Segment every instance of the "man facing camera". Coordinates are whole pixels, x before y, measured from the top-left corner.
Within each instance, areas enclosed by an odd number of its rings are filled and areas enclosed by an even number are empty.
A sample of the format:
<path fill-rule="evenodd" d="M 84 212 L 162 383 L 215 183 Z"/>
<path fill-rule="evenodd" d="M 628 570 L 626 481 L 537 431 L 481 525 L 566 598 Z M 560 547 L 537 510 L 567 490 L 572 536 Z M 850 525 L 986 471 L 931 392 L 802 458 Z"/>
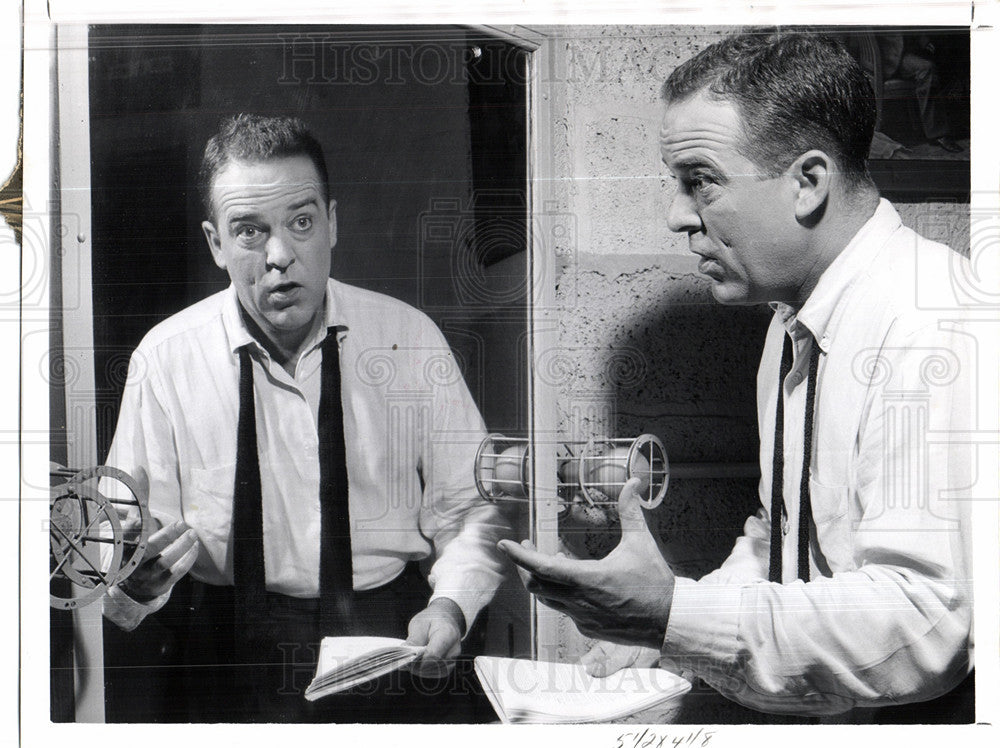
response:
<path fill-rule="evenodd" d="M 205 149 L 199 180 L 207 218 L 202 225 L 213 259 L 231 280 L 231 286 L 153 327 L 135 351 L 108 462 L 148 483 L 150 511 L 162 528 L 151 537 L 145 562 L 105 600 L 105 615 L 127 630 L 164 606 L 176 581 L 189 573 L 192 591 L 179 613 L 162 612 L 182 643 L 184 706 L 169 705 L 181 721 L 423 721 L 448 718 L 447 688 L 426 689 L 420 683 L 382 683 L 376 693 L 336 695 L 308 703 L 302 695 L 302 674 L 311 675 L 320 638 L 335 635 L 390 635 L 427 648 L 417 667 L 419 676 L 440 676 L 460 651 L 462 638 L 499 585 L 503 561 L 495 546 L 506 530 L 496 507 L 478 498 L 471 469 L 485 427 L 439 330 L 425 315 L 400 301 L 329 279 L 337 225 L 322 148 L 299 120 L 239 114 L 225 121 Z M 426 579 L 417 562 L 433 559 Z"/>
<path fill-rule="evenodd" d="M 597 562 L 552 558 L 506 540 L 500 545 L 525 571 L 526 586 L 548 605 L 571 616 L 585 635 L 659 651 L 663 664 L 699 676 L 727 697 L 761 711 L 810 715 L 840 714 L 856 707 L 893 707 L 874 716 L 881 721 L 972 721 L 971 708 L 958 713 L 938 699 L 964 681 L 968 696 L 973 658 L 970 512 L 971 446 L 959 440 L 972 429 L 975 340 L 962 330 L 962 313 L 948 280 L 969 270 L 965 258 L 905 227 L 891 204 L 880 198 L 864 162 L 874 130 L 875 105 L 864 73 L 838 43 L 803 34 L 757 34 L 725 38 L 678 67 L 663 86 L 666 109 L 660 136 L 661 155 L 678 186 L 666 216 L 671 230 L 686 233 L 717 301 L 727 304 L 770 304 L 775 312 L 764 345 L 757 381 L 761 504 L 720 569 L 698 580 L 675 577 L 646 522 L 630 481 L 620 496 L 623 539 L 611 555 Z M 608 669 L 597 654 L 587 657 L 592 670 Z M 930 702 L 905 715 L 900 704 Z"/>

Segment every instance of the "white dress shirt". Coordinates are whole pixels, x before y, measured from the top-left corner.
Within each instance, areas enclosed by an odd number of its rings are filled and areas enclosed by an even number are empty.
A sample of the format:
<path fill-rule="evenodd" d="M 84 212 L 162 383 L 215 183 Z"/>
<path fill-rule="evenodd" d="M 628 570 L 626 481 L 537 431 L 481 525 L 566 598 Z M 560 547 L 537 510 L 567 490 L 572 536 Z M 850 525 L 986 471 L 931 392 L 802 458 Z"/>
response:
<path fill-rule="evenodd" d="M 251 344 L 263 507 L 266 589 L 299 598 L 319 595 L 320 517 L 317 413 L 319 408 L 323 329 L 305 347 L 291 376 L 252 338 L 241 318 L 233 286 L 185 309 L 150 330 L 133 354 L 114 440 L 106 463 L 134 474 L 144 470 L 150 482 L 150 512 L 165 525 L 180 518 L 197 533 L 201 549 L 191 573 L 195 579 L 215 585 L 232 585 L 231 519 L 235 470 L 240 346 Z M 485 434 L 484 425 L 445 339 L 430 319 L 403 301 L 329 280 L 325 308 L 326 327 L 335 327 L 339 342 L 355 590 L 372 589 L 395 579 L 408 561 L 436 556 L 428 577 L 435 597 L 449 597 L 462 608 L 468 626 L 491 597 L 502 578 L 502 563 L 495 545 L 506 530 L 497 508 L 478 497 L 473 475 L 475 450 Z M 116 589 L 106 598 L 105 615 L 129 629 L 166 601 L 167 595 L 141 606 Z"/>
<path fill-rule="evenodd" d="M 973 424 L 974 338 L 962 331 L 960 306 L 949 294 L 948 280 L 968 262 L 944 246 L 924 239 L 903 225 L 892 206 L 885 201 L 824 273 L 800 311 L 778 304 L 765 341 L 757 382 L 762 508 L 745 523 L 744 532 L 721 568 L 697 581 L 678 577 L 662 650 L 663 664 L 691 671 L 729 697 L 748 706 L 771 712 L 832 714 L 858 706 L 878 706 L 934 698 L 955 686 L 972 668 L 972 612 L 970 499 L 972 447 L 960 438 Z M 772 461 L 781 349 L 786 330 L 794 341 L 794 364 L 785 382 L 784 455 L 783 584 L 768 582 Z M 810 582 L 797 580 L 798 493 L 803 459 L 803 426 L 808 354 L 814 345 L 820 349 L 810 485 L 813 527 L 810 546 Z M 933 286 L 938 296 L 922 295 Z"/>

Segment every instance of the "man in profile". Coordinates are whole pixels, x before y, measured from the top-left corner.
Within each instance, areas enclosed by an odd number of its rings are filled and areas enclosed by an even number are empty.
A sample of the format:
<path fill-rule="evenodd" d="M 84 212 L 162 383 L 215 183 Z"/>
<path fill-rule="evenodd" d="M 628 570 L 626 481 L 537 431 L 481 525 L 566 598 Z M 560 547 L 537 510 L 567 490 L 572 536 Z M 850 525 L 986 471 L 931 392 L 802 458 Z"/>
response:
<path fill-rule="evenodd" d="M 190 573 L 190 599 L 167 625 L 176 628 L 182 648 L 182 706 L 170 705 L 181 721 L 433 721 L 449 719 L 449 688 L 424 688 L 421 683 L 382 682 L 373 690 L 307 702 L 301 690 L 315 666 L 316 647 L 324 635 L 388 635 L 427 647 L 417 674 L 440 677 L 460 651 L 463 637 L 500 582 L 503 559 L 494 546 L 506 530 L 496 508 L 478 497 L 471 474 L 476 448 L 486 431 L 440 331 L 424 314 L 397 300 L 329 278 L 337 225 L 322 148 L 299 119 L 243 115 L 228 118 L 206 146 L 199 178 L 206 218 L 202 225 L 214 261 L 230 278 L 231 286 L 154 326 L 135 351 L 108 462 L 148 484 L 150 511 L 159 524 L 142 565 L 105 599 L 105 616 L 129 629 L 164 606 L 176 581 Z M 426 577 L 417 564 L 434 560 Z"/>
<path fill-rule="evenodd" d="M 599 562 L 550 557 L 506 540 L 500 545 L 524 571 L 525 586 L 546 604 L 571 616 L 584 635 L 658 650 L 665 665 L 699 676 L 727 697 L 764 712 L 810 715 L 840 714 L 856 707 L 894 707 L 875 716 L 880 721 L 971 721 L 972 605 L 969 486 L 973 484 L 970 446 L 950 438 L 972 429 L 973 338 L 962 331 L 962 309 L 946 281 L 968 264 L 964 257 L 905 228 L 891 204 L 880 197 L 865 167 L 876 115 L 872 92 L 862 70 L 838 43 L 814 35 L 757 33 L 730 36 L 676 68 L 662 88 L 666 109 L 660 136 L 661 155 L 678 186 L 666 215 L 671 230 L 686 233 L 717 301 L 727 304 L 770 304 L 774 310 L 757 379 L 761 505 L 721 568 L 697 581 L 675 576 L 645 521 L 631 480 L 621 495 L 622 542 Z M 964 712 L 938 699 L 963 682 Z M 589 656 L 587 667 L 600 673 L 621 663 Z M 900 705 L 928 701 L 906 715 Z"/>

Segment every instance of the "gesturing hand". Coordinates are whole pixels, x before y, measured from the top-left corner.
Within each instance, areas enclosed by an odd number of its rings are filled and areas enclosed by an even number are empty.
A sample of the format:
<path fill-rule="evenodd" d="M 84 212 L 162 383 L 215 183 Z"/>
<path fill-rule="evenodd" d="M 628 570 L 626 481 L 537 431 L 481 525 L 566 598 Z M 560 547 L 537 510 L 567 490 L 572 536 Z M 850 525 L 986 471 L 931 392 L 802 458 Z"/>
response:
<path fill-rule="evenodd" d="M 537 552 L 528 540 L 519 545 L 504 539 L 497 545 L 517 565 L 526 589 L 547 605 L 569 616 L 583 634 L 618 643 L 660 648 L 670 610 L 674 585 L 674 575 L 666 562 L 658 540 L 648 529 L 636 490 L 641 481 L 634 477 L 623 486 L 618 502 L 622 536 L 619 545 L 602 560 L 573 560 L 560 556 L 548 556 Z"/>
<path fill-rule="evenodd" d="M 191 569 L 197 557 L 199 548 L 196 534 L 181 519 L 158 530 L 150 536 L 143 561 L 120 586 L 123 592 L 138 602 L 147 602 L 163 594 Z"/>
<path fill-rule="evenodd" d="M 426 647 L 422 656 L 409 667 L 411 671 L 422 677 L 442 678 L 450 672 L 461 649 L 461 639 L 464 626 L 464 615 L 456 603 L 446 598 L 436 598 L 426 608 L 415 615 L 409 623 L 406 643 Z"/>

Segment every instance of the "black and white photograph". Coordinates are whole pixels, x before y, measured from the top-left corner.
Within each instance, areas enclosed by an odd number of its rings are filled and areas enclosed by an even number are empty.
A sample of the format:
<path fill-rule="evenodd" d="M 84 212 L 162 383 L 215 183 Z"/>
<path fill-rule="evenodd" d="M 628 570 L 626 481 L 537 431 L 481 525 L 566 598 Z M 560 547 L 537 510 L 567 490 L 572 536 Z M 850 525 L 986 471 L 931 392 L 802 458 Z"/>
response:
<path fill-rule="evenodd" d="M 864 742 L 908 726 L 934 724 L 983 741 L 995 716 L 998 436 L 996 347 L 1000 308 L 997 172 L 976 117 L 990 83 L 976 56 L 993 32 L 961 14 L 927 20 L 862 11 L 809 21 L 792 13 L 695 15 L 662 22 L 577 18 L 472 23 L 445 13 L 378 21 L 96 14 L 56 10 L 24 35 L 27 110 L 45 112 L 41 129 L 26 115 L 19 361 L 44 399 L 23 406 L 19 565 L 33 582 L 20 599 L 20 628 L 46 649 L 21 665 L 23 693 L 36 710 L 19 739 L 37 746 L 87 725 L 160 725 L 164 736 L 208 735 L 206 725 L 439 726 L 423 739 L 511 739 L 498 725 L 589 725 L 582 742 L 621 747 L 731 745 L 748 725 L 800 737 L 865 725 Z M 47 595 L 38 588 L 47 546 Z"/>

